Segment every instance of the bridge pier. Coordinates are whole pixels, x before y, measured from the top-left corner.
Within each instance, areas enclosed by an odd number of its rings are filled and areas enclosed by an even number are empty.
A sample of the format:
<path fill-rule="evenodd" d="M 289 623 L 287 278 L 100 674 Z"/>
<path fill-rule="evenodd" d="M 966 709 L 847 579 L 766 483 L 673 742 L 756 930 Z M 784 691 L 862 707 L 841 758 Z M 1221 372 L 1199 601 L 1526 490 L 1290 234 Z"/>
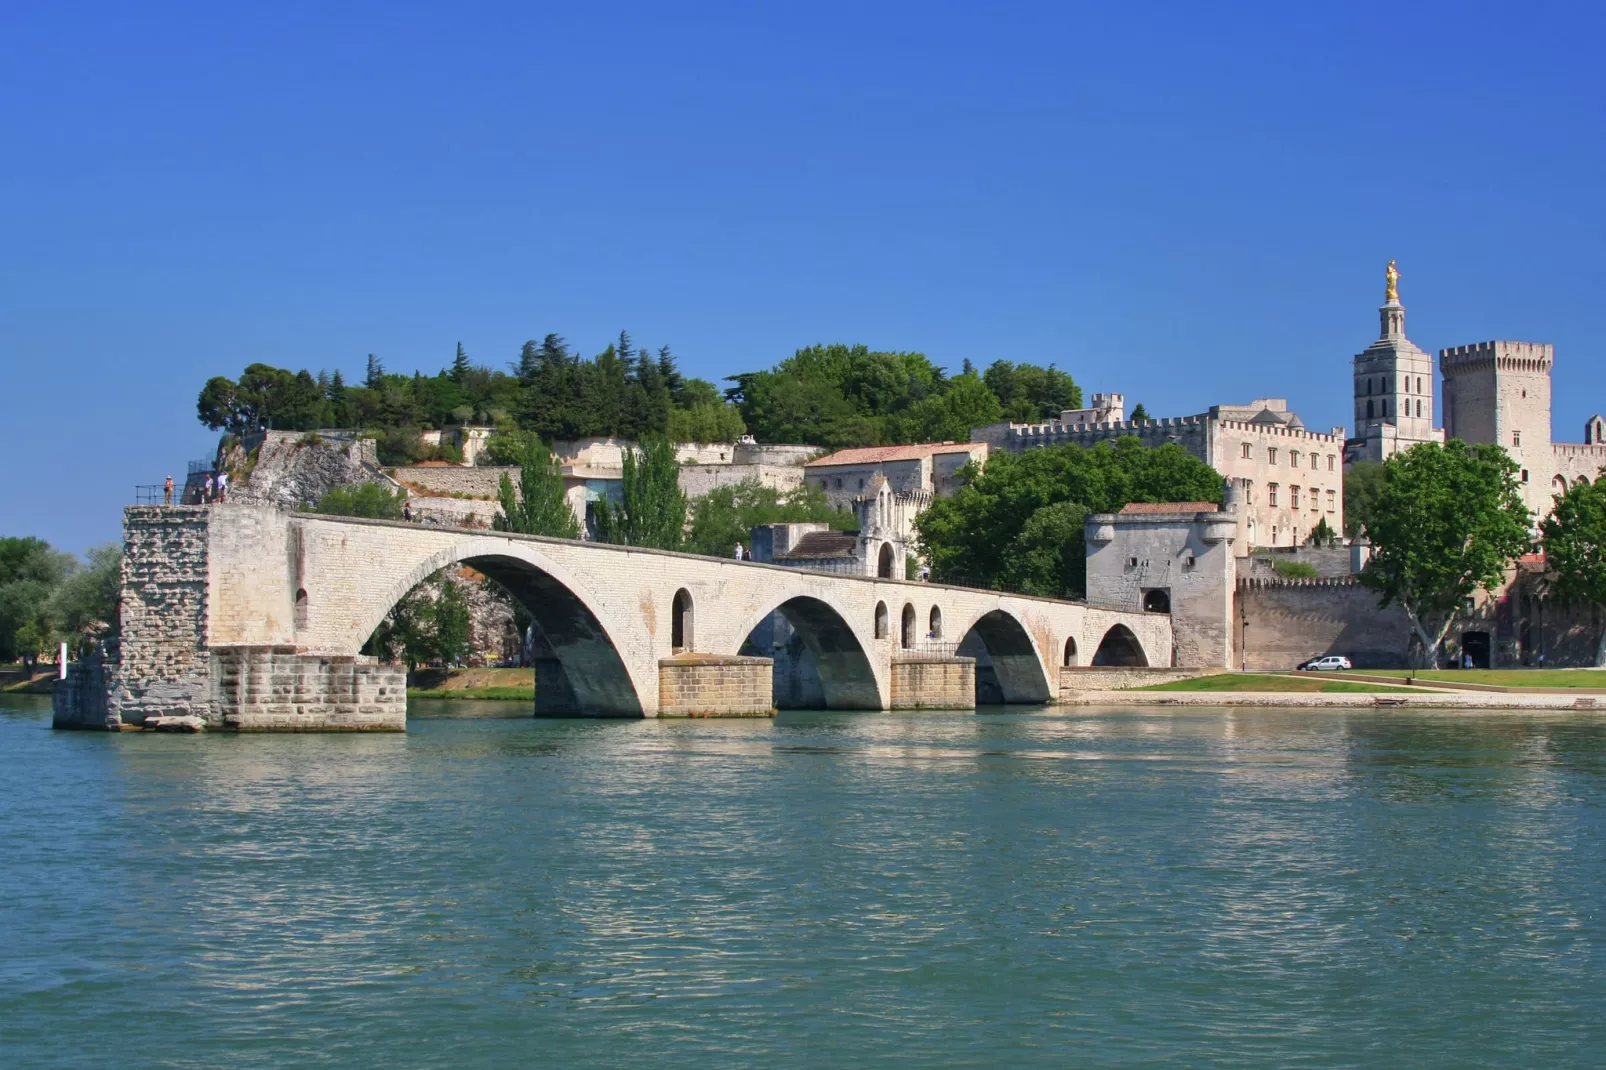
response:
<path fill-rule="evenodd" d="M 659 693 L 658 716 L 663 717 L 770 717 L 776 712 L 772 692 L 773 661 L 765 657 L 681 654 L 659 660 Z"/>
<path fill-rule="evenodd" d="M 891 663 L 891 706 L 895 709 L 974 709 L 976 705 L 976 660 L 968 657 L 913 653 L 901 653 L 893 656 Z"/>

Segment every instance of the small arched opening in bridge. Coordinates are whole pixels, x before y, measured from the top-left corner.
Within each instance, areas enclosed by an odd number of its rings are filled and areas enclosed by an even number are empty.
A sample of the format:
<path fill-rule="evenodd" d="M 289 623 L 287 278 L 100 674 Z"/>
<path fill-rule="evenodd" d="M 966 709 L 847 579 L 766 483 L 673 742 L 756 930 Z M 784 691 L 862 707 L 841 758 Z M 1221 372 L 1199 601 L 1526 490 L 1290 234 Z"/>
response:
<path fill-rule="evenodd" d="M 993 610 L 979 618 L 962 637 L 957 649 L 958 655 L 975 659 L 976 701 L 978 706 L 1005 703 L 1045 703 L 1052 697 L 1049 681 L 1030 636 L 1019 620 L 1007 611 Z"/>
<path fill-rule="evenodd" d="M 691 594 L 683 587 L 675 593 L 672 603 L 671 644 L 673 653 L 689 652 L 693 649 L 694 637 L 694 609 Z"/>
<path fill-rule="evenodd" d="M 1093 666 L 1147 667 L 1149 663 L 1143 648 L 1131 630 L 1123 624 L 1115 624 L 1104 635 L 1092 661 Z"/>
<path fill-rule="evenodd" d="M 308 627 L 310 617 L 308 592 L 303 588 L 298 588 L 295 594 L 293 612 L 293 626 L 297 629 L 304 629 Z"/>
<path fill-rule="evenodd" d="M 890 633 L 889 612 L 886 603 L 878 600 L 874 613 L 874 635 L 876 639 L 887 639 Z"/>
<path fill-rule="evenodd" d="M 1068 637 L 1064 645 L 1062 665 L 1066 667 L 1072 667 L 1076 666 L 1078 653 L 1076 641 L 1074 637 Z"/>
<path fill-rule="evenodd" d="M 890 543 L 883 542 L 878 553 L 877 576 L 881 578 L 892 578 L 894 566 L 894 555 Z"/>
<path fill-rule="evenodd" d="M 1143 591 L 1143 609 L 1148 612 L 1169 613 L 1171 608 L 1170 597 L 1170 592 L 1168 588 L 1156 588 Z"/>
<path fill-rule="evenodd" d="M 465 584 L 490 580 L 530 616 L 530 627 L 522 639 L 514 632 L 504 655 L 530 669 L 535 689 L 534 711 L 537 716 L 641 717 L 644 711 L 630 674 L 606 629 L 583 599 L 538 563 L 516 556 L 499 554 L 456 558 L 444 552 L 401 581 L 376 620 L 369 622 L 366 648 L 387 660 L 413 660 L 418 652 L 407 645 L 407 619 L 431 612 L 442 582 Z"/>
<path fill-rule="evenodd" d="M 761 619 L 745 639 L 739 652 L 744 655 L 773 658 L 773 702 L 778 709 L 881 709 L 882 702 L 872 665 L 852 628 L 831 606 L 811 596 L 798 596 L 786 600 Z"/>
<path fill-rule="evenodd" d="M 902 611 L 901 620 L 901 647 L 906 650 L 914 648 L 916 641 L 917 614 L 912 604 L 906 603 Z"/>
<path fill-rule="evenodd" d="M 930 611 L 928 621 L 928 638 L 934 641 L 939 641 L 943 638 L 942 619 L 942 613 L 940 607 L 934 605 Z"/>

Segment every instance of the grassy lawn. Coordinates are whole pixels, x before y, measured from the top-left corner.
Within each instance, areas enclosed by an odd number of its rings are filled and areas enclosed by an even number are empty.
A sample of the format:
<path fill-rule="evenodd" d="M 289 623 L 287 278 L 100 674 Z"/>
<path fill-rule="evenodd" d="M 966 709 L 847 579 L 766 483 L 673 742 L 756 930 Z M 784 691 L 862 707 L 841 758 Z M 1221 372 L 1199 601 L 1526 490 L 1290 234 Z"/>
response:
<path fill-rule="evenodd" d="M 454 670 L 426 669 L 416 671 L 409 680 L 408 695 L 412 697 L 512 700 L 534 700 L 534 669 L 517 669 L 475 668 Z"/>
<path fill-rule="evenodd" d="M 1187 692 L 1271 692 L 1294 693 L 1411 693 L 1416 689 L 1360 682 L 1345 682 L 1316 679 L 1294 675 L 1221 673 L 1180 681 L 1132 689 L 1146 691 Z"/>
<path fill-rule="evenodd" d="M 1578 669 L 1428 670 L 1391 670 L 1358 670 L 1367 674 L 1397 677 L 1413 676 L 1422 680 L 1442 680 L 1448 683 L 1484 684 L 1520 687 L 1606 688 L 1606 671 Z"/>

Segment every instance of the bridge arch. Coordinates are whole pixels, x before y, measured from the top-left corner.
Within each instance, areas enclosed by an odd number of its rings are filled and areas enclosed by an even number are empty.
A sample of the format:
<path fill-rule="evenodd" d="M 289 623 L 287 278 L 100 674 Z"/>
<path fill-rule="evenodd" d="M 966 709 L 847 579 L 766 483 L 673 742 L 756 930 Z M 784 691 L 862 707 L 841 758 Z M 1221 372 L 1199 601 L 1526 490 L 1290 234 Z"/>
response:
<path fill-rule="evenodd" d="M 963 634 L 957 650 L 959 655 L 976 659 L 976 695 L 978 704 L 1015 703 L 1044 703 L 1050 700 L 1052 693 L 1041 655 L 1029 631 L 1013 613 L 1001 608 L 996 608 L 978 616 Z"/>
<path fill-rule="evenodd" d="M 1091 662 L 1095 666 L 1147 667 L 1149 663 L 1146 653 L 1136 635 L 1124 624 L 1117 623 L 1111 626 L 1103 636 Z"/>
<path fill-rule="evenodd" d="M 774 658 L 774 702 L 778 708 L 883 709 L 888 706 L 887 685 L 870 654 L 873 645 L 864 634 L 831 604 L 809 592 L 787 589 L 746 622 L 736 636 L 742 652 Z"/>
<path fill-rule="evenodd" d="M 638 679 L 620 653 L 616 638 L 624 630 L 611 620 L 585 585 L 531 543 L 506 539 L 470 538 L 429 555 L 364 607 L 349 648 L 360 648 L 407 593 L 441 569 L 460 564 L 469 565 L 501 584 L 533 617 L 547 644 L 534 658 L 537 684 L 536 713 L 545 714 L 640 717 L 645 712 L 640 696 L 648 692 L 650 682 Z"/>

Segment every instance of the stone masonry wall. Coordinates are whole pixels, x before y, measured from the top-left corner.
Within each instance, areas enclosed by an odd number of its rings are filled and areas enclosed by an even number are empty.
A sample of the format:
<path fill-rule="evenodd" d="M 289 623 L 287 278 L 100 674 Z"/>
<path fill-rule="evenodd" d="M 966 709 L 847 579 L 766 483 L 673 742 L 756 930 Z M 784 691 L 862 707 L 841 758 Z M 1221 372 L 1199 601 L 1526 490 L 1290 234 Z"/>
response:
<path fill-rule="evenodd" d="M 120 663 L 111 688 L 109 703 L 113 713 L 125 708 L 138 709 L 138 717 L 197 715 L 212 721 L 209 680 L 210 668 L 206 637 L 209 557 L 207 507 L 131 507 L 125 510 L 120 617 L 122 637 Z"/>
<path fill-rule="evenodd" d="M 976 705 L 976 662 L 973 658 L 929 655 L 896 655 L 891 664 L 891 707 L 897 709 L 974 709 Z"/>
<path fill-rule="evenodd" d="M 801 467 L 758 464 L 683 464 L 679 471 L 679 483 L 682 490 L 690 499 L 702 496 L 717 487 L 739 483 L 745 480 L 753 480 L 764 486 L 787 492 L 802 484 L 804 471 Z"/>
<path fill-rule="evenodd" d="M 762 657 L 687 654 L 659 660 L 659 717 L 754 717 L 771 716 L 775 713 L 772 689 L 773 665 L 771 659 Z"/>
<path fill-rule="evenodd" d="M 493 500 L 497 497 L 501 475 L 506 474 L 517 488 L 521 470 L 516 466 L 403 466 L 393 469 L 396 480 L 411 488 L 418 488 L 430 495 L 451 496 L 460 494 L 482 499 Z"/>
<path fill-rule="evenodd" d="M 213 653 L 215 706 L 222 726 L 243 731 L 339 731 L 406 730 L 406 672 L 402 666 L 378 664 L 374 659 L 357 656 L 326 656 L 299 654 L 293 646 L 237 646 L 217 648 Z"/>
<path fill-rule="evenodd" d="M 1242 581 L 1237 588 L 1236 634 L 1239 662 L 1250 670 L 1289 669 L 1313 657 L 1330 654 L 1348 656 L 1356 668 L 1407 668 L 1407 654 L 1411 633 L 1408 617 L 1396 606 L 1379 610 L 1376 595 L 1352 580 L 1280 581 Z M 1243 646 L 1247 629 L 1247 651 Z"/>
<path fill-rule="evenodd" d="M 1077 666 L 1060 668 L 1059 691 L 1061 699 L 1084 691 L 1116 690 L 1143 687 L 1190 679 L 1206 674 L 1205 670 L 1183 668 L 1110 667 Z"/>

